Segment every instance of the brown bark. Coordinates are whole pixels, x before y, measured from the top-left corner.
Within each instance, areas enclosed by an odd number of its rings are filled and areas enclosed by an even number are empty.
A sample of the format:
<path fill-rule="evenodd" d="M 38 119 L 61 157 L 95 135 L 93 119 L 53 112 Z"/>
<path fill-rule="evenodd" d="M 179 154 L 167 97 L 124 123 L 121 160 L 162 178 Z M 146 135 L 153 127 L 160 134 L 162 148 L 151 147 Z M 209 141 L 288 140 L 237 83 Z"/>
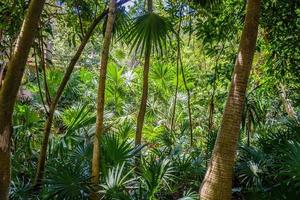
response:
<path fill-rule="evenodd" d="M 137 120 L 137 126 L 135 138 L 135 145 L 141 145 L 142 133 L 142 132 L 144 121 L 146 110 L 147 101 L 148 95 L 148 80 L 150 64 L 150 59 L 151 47 L 150 47 L 146 49 L 145 53 L 145 57 L 143 75 L 143 90 L 140 107 Z"/>
<path fill-rule="evenodd" d="M 71 60 L 66 70 L 65 74 L 61 83 L 50 106 L 49 113 L 47 119 L 45 123 L 44 134 L 44 136 L 40 152 L 40 156 L 34 185 L 35 191 L 38 192 L 41 186 L 41 184 L 43 177 L 45 166 L 47 149 L 50 133 L 53 120 L 54 113 L 57 105 L 67 83 L 80 56 L 87 43 L 93 32 L 96 27 L 100 22 L 107 14 L 108 13 L 108 9 L 104 10 L 99 16 L 95 18 L 89 27 L 84 38 L 82 40 L 80 45 L 75 54 Z M 119 6 L 129 1 L 130 0 L 122 0 L 116 4 Z"/>
<path fill-rule="evenodd" d="M 109 11 L 107 23 L 105 32 L 104 39 L 101 56 L 101 60 L 99 80 L 98 90 L 97 107 L 97 111 L 96 130 L 94 140 L 93 148 L 92 167 L 92 183 L 96 185 L 99 181 L 100 173 L 100 152 L 101 136 L 103 132 L 104 107 L 105 99 L 105 86 L 107 69 L 107 65 L 109 57 L 109 48 L 111 41 L 113 27 L 115 19 L 115 4 L 116 4 L 115 0 L 111 0 L 109 7 Z M 97 199 L 97 195 L 93 193 L 92 198 L 93 199 Z"/>
<path fill-rule="evenodd" d="M 8 195 L 10 179 L 10 146 L 11 126 L 13 110 L 17 95 L 21 82 L 25 68 L 26 63 L 32 43 L 34 39 L 36 30 L 38 26 L 38 22 L 45 2 L 45 0 L 31 0 L 28 11 L 24 19 L 22 27 L 16 45 L 13 55 L 9 61 L 5 79 L 0 91 L 0 159 L 0 199 L 2 200 L 8 199 Z"/>
<path fill-rule="evenodd" d="M 232 191 L 232 176 L 237 144 L 239 133 L 243 107 L 249 75 L 251 70 L 255 49 L 258 30 L 260 7 L 260 0 L 247 0 L 247 8 L 244 26 L 241 37 L 239 49 L 236 61 L 232 78 L 231 85 L 224 112 L 221 127 L 214 148 L 209 167 L 208 168 L 199 192 L 200 200 L 230 200 Z"/>
<path fill-rule="evenodd" d="M 141 145 L 142 136 L 142 132 L 144 121 L 146 110 L 147 101 L 148 97 L 148 81 L 150 64 L 151 48 L 151 41 L 148 41 L 148 46 L 146 46 L 144 61 L 143 78 L 143 89 L 140 107 L 137 120 L 137 125 L 135 139 L 135 145 Z M 154 12 L 153 11 L 153 4 L 152 0 L 147 0 L 147 5 L 148 13 Z M 138 158 L 136 161 L 138 166 Z"/>
<path fill-rule="evenodd" d="M 45 121 L 44 136 L 43 141 L 41 147 L 39 160 L 35 180 L 34 187 L 36 192 L 38 192 L 41 186 L 41 184 L 43 177 L 45 167 L 47 148 L 54 114 L 56 107 L 68 81 L 70 78 L 72 72 L 83 50 L 92 34 L 92 33 L 96 27 L 104 17 L 107 13 L 107 10 L 94 19 L 87 32 L 75 54 L 71 60 L 67 68 L 63 78 L 53 100 L 50 105 L 49 112 L 46 122 Z"/>

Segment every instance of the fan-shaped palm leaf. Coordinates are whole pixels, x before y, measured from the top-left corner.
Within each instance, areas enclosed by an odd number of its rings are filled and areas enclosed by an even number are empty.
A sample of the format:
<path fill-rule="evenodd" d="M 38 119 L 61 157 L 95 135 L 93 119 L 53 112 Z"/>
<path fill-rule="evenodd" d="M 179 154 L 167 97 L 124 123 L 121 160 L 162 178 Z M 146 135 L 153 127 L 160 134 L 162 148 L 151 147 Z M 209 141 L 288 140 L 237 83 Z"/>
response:
<path fill-rule="evenodd" d="M 170 37 L 169 32 L 173 30 L 170 22 L 166 18 L 162 17 L 155 13 L 148 13 L 138 17 L 134 21 L 132 27 L 121 37 L 131 45 L 131 52 L 134 48 L 136 53 L 139 51 L 142 56 L 146 49 L 151 49 L 156 52 L 162 54 L 164 49 L 166 48 L 167 42 Z"/>

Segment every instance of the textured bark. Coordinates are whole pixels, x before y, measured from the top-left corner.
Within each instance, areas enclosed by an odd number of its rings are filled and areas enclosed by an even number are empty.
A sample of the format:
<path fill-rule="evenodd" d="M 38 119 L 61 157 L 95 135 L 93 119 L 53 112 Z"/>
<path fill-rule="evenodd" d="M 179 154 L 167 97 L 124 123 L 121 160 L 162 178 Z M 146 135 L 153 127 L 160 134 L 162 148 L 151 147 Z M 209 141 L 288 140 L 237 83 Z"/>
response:
<path fill-rule="evenodd" d="M 3 84 L 0 91 L 0 159 L 0 199 L 2 200 L 8 199 L 8 195 L 10 179 L 10 146 L 11 126 L 13 110 L 17 95 L 21 82 L 25 68 L 26 63 L 31 46 L 35 36 L 36 31 L 38 26 L 38 22 L 45 2 L 45 0 L 31 0 L 28 11 L 24 19 L 23 23 L 16 45 L 13 55 L 9 61 L 7 70 Z"/>
<path fill-rule="evenodd" d="M 147 101 L 148 95 L 148 80 L 150 64 L 150 55 L 151 51 L 150 46 L 145 52 L 145 57 L 143 73 L 143 90 L 140 107 L 137 120 L 137 125 L 135 139 L 135 145 L 141 145 L 142 133 L 142 132 L 144 121 L 146 110 Z"/>
<path fill-rule="evenodd" d="M 221 127 L 214 148 L 209 167 L 208 168 L 204 179 L 199 191 L 201 200 L 230 200 L 232 191 L 232 176 L 237 144 L 239 133 L 243 107 L 249 75 L 251 70 L 255 49 L 258 30 L 260 6 L 260 0 L 247 0 L 247 8 L 244 27 L 242 33 L 239 49 L 236 61 L 232 78 L 231 85 L 224 112 Z"/>
<path fill-rule="evenodd" d="M 111 0 L 109 7 L 109 11 L 107 23 L 104 38 L 101 56 L 101 60 L 99 80 L 98 90 L 97 105 L 97 111 L 96 130 L 94 140 L 93 148 L 92 167 L 92 183 L 98 184 L 100 175 L 100 152 L 101 136 L 103 132 L 104 107 L 105 99 L 105 84 L 106 80 L 107 66 L 109 55 L 109 48 L 111 41 L 113 27 L 115 19 L 115 7 L 116 3 L 115 0 Z M 92 194 L 92 199 L 98 199 L 96 194 Z"/>

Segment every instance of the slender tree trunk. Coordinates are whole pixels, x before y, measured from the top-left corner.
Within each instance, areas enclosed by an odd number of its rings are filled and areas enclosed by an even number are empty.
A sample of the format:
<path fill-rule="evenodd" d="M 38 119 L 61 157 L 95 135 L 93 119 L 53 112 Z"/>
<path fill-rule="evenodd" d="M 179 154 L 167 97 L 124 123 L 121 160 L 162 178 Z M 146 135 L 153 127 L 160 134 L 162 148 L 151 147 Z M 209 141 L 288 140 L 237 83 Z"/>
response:
<path fill-rule="evenodd" d="M 224 112 L 221 127 L 214 148 L 209 167 L 208 168 L 199 192 L 200 200 L 230 200 L 232 191 L 232 178 L 233 168 L 236 152 L 243 107 L 246 91 L 248 80 L 252 65 L 255 49 L 258 30 L 260 7 L 260 0 L 247 0 L 247 8 L 244 26 L 241 37 L 239 49 L 236 61 L 232 78 L 231 85 Z"/>
<path fill-rule="evenodd" d="M 87 43 L 93 32 L 96 27 L 100 22 L 107 14 L 109 10 L 105 10 L 97 17 L 94 20 L 91 24 L 87 31 L 85 36 L 82 40 L 80 45 L 75 54 L 71 60 L 67 68 L 63 78 L 53 100 L 50 105 L 49 112 L 45 123 L 44 132 L 44 136 L 43 141 L 41 147 L 39 160 L 35 179 L 34 186 L 34 190 L 38 193 L 41 187 L 41 184 L 43 177 L 45 166 L 47 150 L 50 133 L 53 121 L 54 114 L 56 107 L 63 92 L 69 80 L 75 66 L 75 65 L 79 59 L 79 58 Z M 118 5 L 122 5 L 122 4 L 127 2 L 129 0 L 122 0 L 124 1 L 118 3 Z"/>
<path fill-rule="evenodd" d="M 113 27 L 115 18 L 115 4 L 116 4 L 115 0 L 111 0 L 109 8 L 109 11 L 107 23 L 105 32 L 104 39 L 101 56 L 101 60 L 99 80 L 98 90 L 97 107 L 97 111 L 96 130 L 94 140 L 93 150 L 92 165 L 92 183 L 96 185 L 99 181 L 100 173 L 100 152 L 101 136 L 103 132 L 104 107 L 105 99 L 105 84 L 106 80 L 107 66 L 109 55 L 109 50 L 112 34 Z M 92 198 L 93 199 L 97 199 L 97 195 L 93 193 Z"/>
<path fill-rule="evenodd" d="M 140 107 L 137 120 L 137 125 L 135 139 L 135 145 L 141 145 L 142 136 L 142 132 L 144 121 L 146 110 L 147 101 L 148 97 L 148 80 L 150 64 L 151 48 L 151 41 L 149 41 L 148 46 L 145 51 L 143 75 L 143 90 Z M 154 12 L 153 11 L 153 4 L 152 0 L 147 0 L 147 5 L 148 13 Z M 139 159 L 136 160 L 138 166 Z"/>
<path fill-rule="evenodd" d="M 29 6 L 28 11 L 24 19 L 22 27 L 17 42 L 13 55 L 10 60 L 8 64 L 7 72 L 2 86 L 0 92 L 0 199 L 4 200 L 8 199 L 9 186 L 10 182 L 10 138 L 12 130 L 12 118 L 13 110 L 16 98 L 21 82 L 25 68 L 26 63 L 32 43 L 33 42 L 38 25 L 38 22 L 44 6 L 45 0 L 32 0 Z"/>
<path fill-rule="evenodd" d="M 172 135 L 174 127 L 174 122 L 176 113 L 177 97 L 178 92 L 179 80 L 179 72 L 180 56 L 180 34 L 182 18 L 182 6 L 181 6 L 179 14 L 180 14 L 177 36 L 177 50 L 176 67 L 176 82 L 175 91 L 173 107 L 172 115 L 171 120 L 171 126 L 170 131 Z"/>
<path fill-rule="evenodd" d="M 190 137 L 190 143 L 192 147 L 193 145 L 193 129 L 192 118 L 191 109 L 190 96 L 190 92 L 188 87 L 187 84 L 184 71 L 182 63 L 181 57 L 180 55 L 180 59 L 181 71 L 184 84 L 184 86 L 187 92 L 188 102 L 188 111 L 189 121 Z"/>
<path fill-rule="evenodd" d="M 48 85 L 47 81 L 46 70 L 46 62 L 45 57 L 44 44 L 42 32 L 42 27 L 40 31 L 40 36 L 38 40 L 39 41 L 40 53 L 41 63 L 43 74 L 44 85 L 45 91 L 46 103 L 47 101 L 48 106 L 50 106 L 51 102 L 51 98 Z"/>
<path fill-rule="evenodd" d="M 65 74 L 61 83 L 50 106 L 49 113 L 46 121 L 45 124 L 44 132 L 44 136 L 40 152 L 40 157 L 39 159 L 37 171 L 34 184 L 34 188 L 37 193 L 40 189 L 45 167 L 47 149 L 50 133 L 53 120 L 54 113 L 57 105 L 67 83 L 70 78 L 72 72 L 81 54 L 87 43 L 93 32 L 96 27 L 100 22 L 108 13 L 108 9 L 104 10 L 99 16 L 95 18 L 89 27 L 84 38 L 82 40 L 80 45 L 75 54 L 71 60 L 66 70 Z M 130 0 L 122 0 L 117 3 L 117 7 L 124 4 Z"/>
<path fill-rule="evenodd" d="M 135 145 L 141 145 L 142 133 L 142 132 L 144 121 L 146 110 L 147 101 L 148 95 L 148 80 L 150 64 L 150 59 L 151 47 L 149 47 L 145 52 L 145 57 L 143 73 L 143 90 L 140 107 L 138 116 L 137 121 L 137 126 L 135 140 Z"/>
<path fill-rule="evenodd" d="M 34 49 L 34 55 L 35 65 L 36 75 L 37 81 L 39 92 L 39 93 L 43 107 L 45 111 L 46 115 L 48 115 L 48 111 L 43 97 L 41 86 L 39 76 L 38 66 L 37 59 L 37 54 L 35 46 Z"/>

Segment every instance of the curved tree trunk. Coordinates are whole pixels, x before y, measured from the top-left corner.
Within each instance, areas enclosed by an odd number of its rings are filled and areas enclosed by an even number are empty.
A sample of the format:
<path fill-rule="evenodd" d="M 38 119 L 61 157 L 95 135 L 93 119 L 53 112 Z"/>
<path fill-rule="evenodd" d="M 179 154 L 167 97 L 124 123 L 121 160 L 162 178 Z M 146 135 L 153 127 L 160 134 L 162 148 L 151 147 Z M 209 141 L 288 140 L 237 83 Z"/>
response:
<path fill-rule="evenodd" d="M 94 19 L 87 31 L 85 36 L 82 40 L 80 45 L 75 54 L 71 60 L 67 68 L 64 76 L 62 81 L 50 106 L 49 113 L 46 120 L 45 125 L 44 132 L 44 136 L 40 152 L 40 155 L 37 170 L 34 184 L 34 188 L 36 192 L 38 192 L 41 186 L 42 181 L 45 168 L 46 156 L 48 143 L 54 115 L 55 110 L 61 96 L 69 80 L 75 66 L 81 54 L 87 43 L 93 32 L 96 27 L 100 22 L 107 14 L 108 13 L 108 9 L 104 10 L 99 16 Z M 117 3 L 117 7 L 124 4 L 130 0 L 122 0 Z"/>
<path fill-rule="evenodd" d="M 44 6 L 45 0 L 31 0 L 28 11 L 24 19 L 22 27 L 17 42 L 13 55 L 10 60 L 8 64 L 7 72 L 5 77 L 3 85 L 0 91 L 0 199 L 3 200 L 8 199 L 9 186 L 10 182 L 10 138 L 12 130 L 12 118 L 13 110 L 16 98 L 21 82 L 25 68 L 26 63 L 32 43 L 33 42 L 38 25 L 38 22 Z"/>
<path fill-rule="evenodd" d="M 107 23 L 105 32 L 104 39 L 101 56 L 101 60 L 99 80 L 98 90 L 97 107 L 97 111 L 96 130 L 94 140 L 93 150 L 92 165 L 92 183 L 96 185 L 99 181 L 100 173 L 100 152 L 101 136 L 103 132 L 104 105 L 105 99 L 105 84 L 106 80 L 107 66 L 109 55 L 109 48 L 111 40 L 112 32 L 115 19 L 115 4 L 116 4 L 115 0 L 111 0 L 109 8 L 109 11 Z M 92 198 L 93 199 L 97 199 L 97 195 L 93 193 Z"/>
<path fill-rule="evenodd" d="M 201 200 L 230 200 L 232 191 L 232 176 L 237 144 L 239 133 L 242 113 L 248 80 L 254 55 L 258 30 L 260 7 L 260 0 L 248 0 L 245 21 L 237 57 L 232 78 L 231 85 L 224 112 L 221 127 L 214 148 L 211 160 L 204 179 L 199 191 Z"/>
<path fill-rule="evenodd" d="M 46 158 L 48 143 L 49 138 L 52 124 L 55 110 L 61 96 L 69 80 L 75 66 L 75 65 L 79 59 L 80 56 L 86 45 L 94 30 L 107 13 L 107 10 L 106 10 L 96 18 L 94 20 L 90 26 L 87 32 L 75 54 L 71 60 L 67 68 L 61 83 L 60 84 L 55 96 L 53 100 L 50 105 L 49 111 L 45 124 L 43 141 L 41 147 L 39 160 L 35 180 L 34 187 L 35 192 L 38 192 L 41 186 L 41 184 L 43 177 L 45 166 Z"/>

